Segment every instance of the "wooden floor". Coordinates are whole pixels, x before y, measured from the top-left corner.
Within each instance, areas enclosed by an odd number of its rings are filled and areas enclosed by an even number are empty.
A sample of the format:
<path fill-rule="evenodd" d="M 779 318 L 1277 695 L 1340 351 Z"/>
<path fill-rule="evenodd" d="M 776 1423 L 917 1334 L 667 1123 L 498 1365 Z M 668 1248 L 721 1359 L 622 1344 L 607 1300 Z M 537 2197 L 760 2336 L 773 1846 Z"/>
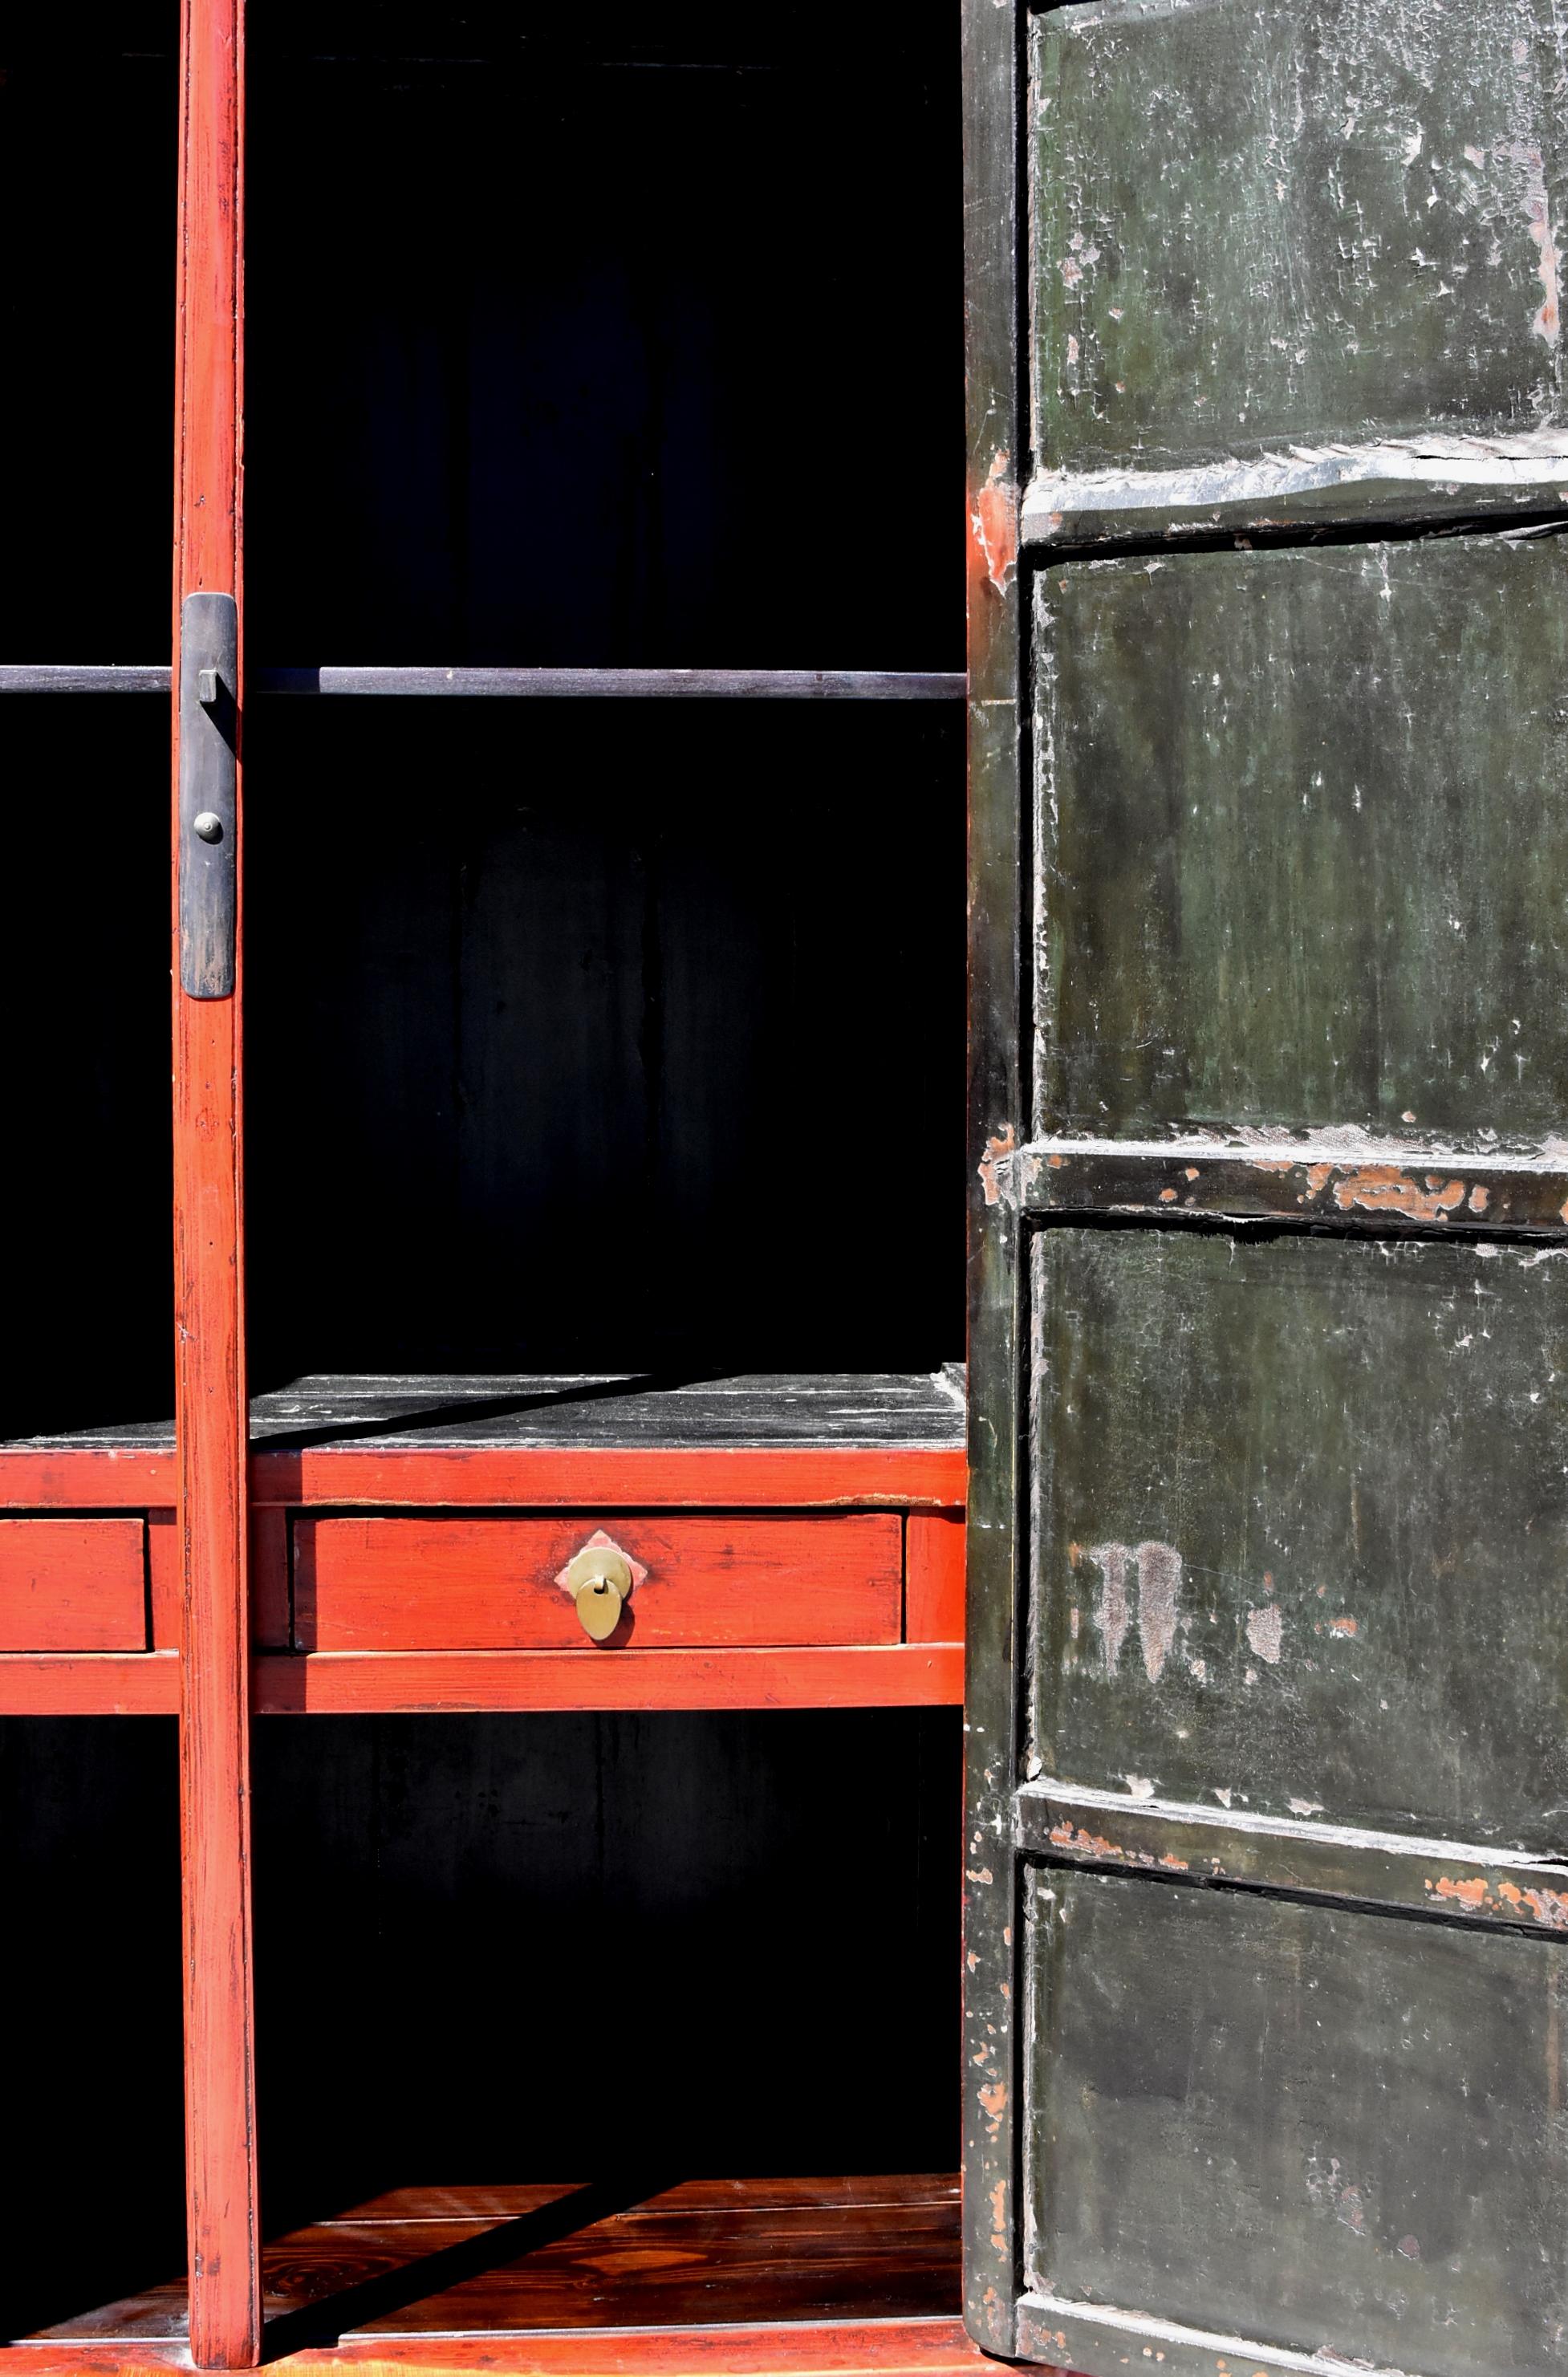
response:
<path fill-rule="evenodd" d="M 263 2257 L 269 2360 L 299 2355 L 302 2370 L 346 2359 L 409 2370 L 437 2367 L 614 2374 L 643 2369 L 941 2371 L 982 2362 L 960 2329 L 960 2193 L 956 2176 L 691 2182 L 660 2190 L 597 2185 L 402 2189 L 312 2223 L 269 2243 Z M 6 2358 L 36 2377 L 55 2361 L 78 2377 L 178 2354 L 185 2334 L 185 2287 L 177 2282 L 102 2307 L 42 2334 Z"/>

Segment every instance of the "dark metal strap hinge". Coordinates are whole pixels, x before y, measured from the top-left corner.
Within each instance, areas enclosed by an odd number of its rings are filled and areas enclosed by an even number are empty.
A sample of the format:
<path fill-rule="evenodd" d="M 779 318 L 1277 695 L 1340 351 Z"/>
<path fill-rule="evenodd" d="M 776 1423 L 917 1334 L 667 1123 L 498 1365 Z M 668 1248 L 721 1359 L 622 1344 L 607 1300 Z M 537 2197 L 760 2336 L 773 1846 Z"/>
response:
<path fill-rule="evenodd" d="M 181 614 L 179 738 L 179 839 L 178 864 L 182 989 L 200 1000 L 228 997 L 234 989 L 237 883 L 238 624 L 235 599 L 230 594 L 201 591 L 186 596 Z"/>

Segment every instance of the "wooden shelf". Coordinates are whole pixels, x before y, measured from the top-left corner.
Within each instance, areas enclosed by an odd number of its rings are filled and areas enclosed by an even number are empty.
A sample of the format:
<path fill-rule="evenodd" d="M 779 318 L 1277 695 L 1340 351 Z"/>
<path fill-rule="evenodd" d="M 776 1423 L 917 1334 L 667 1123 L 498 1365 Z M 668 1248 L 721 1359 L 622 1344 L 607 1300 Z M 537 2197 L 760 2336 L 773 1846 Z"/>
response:
<path fill-rule="evenodd" d="M 540 1506 L 589 1502 L 796 1507 L 856 1501 L 957 1508 L 964 1500 L 964 1400 L 960 1365 L 928 1374 L 790 1374 L 664 1378 L 643 1374 L 305 1377 L 251 1401 L 252 1489 L 258 1502 L 532 1503 Z M 116 1424 L 0 1442 L 0 1508 L 166 1508 L 175 1498 L 171 1420 Z"/>
<path fill-rule="evenodd" d="M 313 2368 L 371 2360 L 393 2365 L 574 2372 L 697 2370 L 937 2371 L 984 2364 L 960 2327 L 960 2189 L 956 2175 L 856 2179 L 697 2180 L 658 2190 L 631 2185 L 405 2188 L 313 2222 L 269 2243 L 262 2255 L 268 2358 Z M 0 2356 L 33 2373 L 56 2366 L 78 2376 L 179 2353 L 186 2335 L 186 2291 L 182 2281 L 154 2287 L 30 2338 L 26 2351 Z"/>
<path fill-rule="evenodd" d="M 253 1711 L 257 1714 L 639 1708 L 718 1709 L 946 1704 L 963 1698 L 961 1515 L 966 1487 L 963 1370 L 921 1374 L 315 1376 L 256 1397 L 251 1405 Z M 718 1641 L 700 1630 L 667 1647 L 628 1646 L 599 1656 L 574 1649 L 497 1647 L 483 1634 L 322 1650 L 296 1637 L 291 1597 L 291 1513 L 315 1510 L 431 1512 L 731 1513 L 742 1532 L 748 1513 L 904 1513 L 903 1608 L 880 1632 L 782 1631 L 774 1642 Z M 148 1646 L 93 1650 L 91 1630 L 0 1656 L 0 1712 L 157 1714 L 177 1709 L 179 1631 L 172 1430 L 124 1423 L 48 1439 L 0 1442 L 0 1509 L 42 1516 L 57 1511 L 148 1513 Z M 96 1559 L 83 1566 L 82 1594 L 100 1582 Z"/>

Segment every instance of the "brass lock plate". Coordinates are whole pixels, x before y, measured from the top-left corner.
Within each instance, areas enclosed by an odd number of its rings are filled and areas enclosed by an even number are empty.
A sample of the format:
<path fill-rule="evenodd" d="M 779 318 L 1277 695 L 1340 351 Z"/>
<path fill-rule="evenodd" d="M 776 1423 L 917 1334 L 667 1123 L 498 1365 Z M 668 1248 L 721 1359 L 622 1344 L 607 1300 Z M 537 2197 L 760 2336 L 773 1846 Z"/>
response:
<path fill-rule="evenodd" d="M 598 1530 L 579 1549 L 554 1579 L 557 1585 L 572 1597 L 580 1622 L 591 1641 L 604 1644 L 616 1631 L 633 1591 L 647 1576 L 646 1567 L 634 1560 L 602 1530 Z"/>

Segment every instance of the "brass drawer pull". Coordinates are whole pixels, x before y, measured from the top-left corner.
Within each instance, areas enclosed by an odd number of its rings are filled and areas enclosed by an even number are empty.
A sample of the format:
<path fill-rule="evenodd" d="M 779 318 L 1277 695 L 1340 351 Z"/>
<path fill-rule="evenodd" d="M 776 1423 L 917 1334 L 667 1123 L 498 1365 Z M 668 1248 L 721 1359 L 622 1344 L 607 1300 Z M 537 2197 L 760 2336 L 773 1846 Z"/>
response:
<path fill-rule="evenodd" d="M 635 1586 L 646 1578 L 647 1569 L 633 1560 L 602 1531 L 596 1532 L 557 1576 L 555 1582 L 572 1596 L 580 1621 L 592 1641 L 601 1644 L 608 1642 L 617 1629 Z"/>

